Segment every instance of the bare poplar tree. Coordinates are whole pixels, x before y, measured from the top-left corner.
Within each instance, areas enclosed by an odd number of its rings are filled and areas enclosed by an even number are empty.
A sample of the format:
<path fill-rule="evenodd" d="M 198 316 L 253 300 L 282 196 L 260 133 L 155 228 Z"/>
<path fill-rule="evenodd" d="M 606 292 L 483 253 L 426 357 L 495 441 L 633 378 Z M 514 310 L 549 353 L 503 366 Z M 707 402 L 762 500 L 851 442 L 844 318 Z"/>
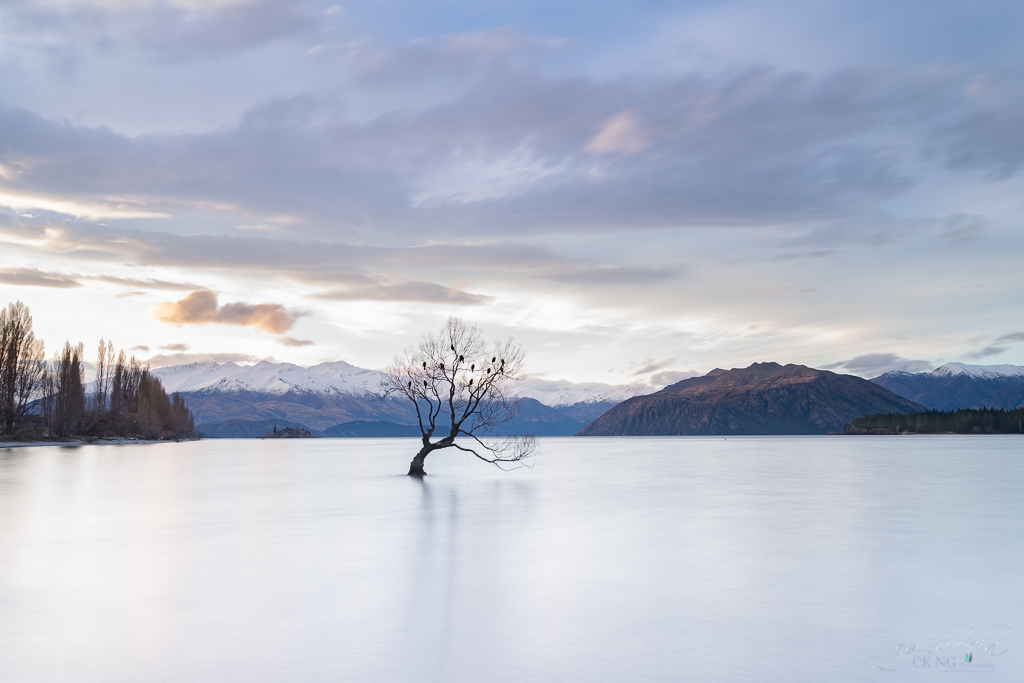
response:
<path fill-rule="evenodd" d="M 387 377 L 382 387 L 382 397 L 403 396 L 414 404 L 421 433 L 422 447 L 412 460 L 408 474 L 412 476 L 425 476 L 424 463 L 427 456 L 435 450 L 453 448 L 470 453 L 482 460 L 505 469 L 522 466 L 537 448 L 533 436 L 497 437 L 489 435 L 495 427 L 513 418 L 520 404 L 513 389 L 522 378 L 523 350 L 510 339 L 487 346 L 479 329 L 451 316 L 438 334 L 426 334 L 416 349 L 406 349 L 386 371 Z"/>
<path fill-rule="evenodd" d="M 110 375 L 111 367 L 115 359 L 115 353 L 112 341 L 106 341 L 101 338 L 98 346 L 96 372 L 95 389 L 93 403 L 94 409 L 99 413 L 105 412 L 108 408 L 108 401 L 111 380 Z"/>
<path fill-rule="evenodd" d="M 54 393 L 52 423 L 52 434 L 61 439 L 67 439 L 79 426 L 85 409 L 85 397 L 83 373 L 84 346 L 80 343 L 75 347 L 66 341 L 64 348 L 55 355 L 53 367 L 53 385 Z"/>
<path fill-rule="evenodd" d="M 129 360 L 122 349 L 116 360 L 111 372 L 110 407 L 111 413 L 115 415 L 124 415 L 133 413 L 137 410 L 138 395 L 142 374 L 146 370 L 140 361 L 133 356 Z"/>
<path fill-rule="evenodd" d="M 25 416 L 30 402 L 40 388 L 44 367 L 44 349 L 42 340 L 37 340 L 32 330 L 33 321 L 28 308 L 20 300 L 0 311 L 0 430 L 11 435 Z"/>

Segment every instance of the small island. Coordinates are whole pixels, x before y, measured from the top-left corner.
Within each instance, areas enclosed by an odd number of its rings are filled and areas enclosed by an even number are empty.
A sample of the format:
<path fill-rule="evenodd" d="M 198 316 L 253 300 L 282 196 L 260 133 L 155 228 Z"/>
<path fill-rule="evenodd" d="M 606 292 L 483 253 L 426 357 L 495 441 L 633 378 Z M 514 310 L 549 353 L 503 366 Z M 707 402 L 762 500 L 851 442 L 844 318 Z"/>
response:
<path fill-rule="evenodd" d="M 275 426 L 273 431 L 264 433 L 260 438 L 318 438 L 313 434 L 300 426 L 292 427 L 286 427 L 280 430 Z"/>

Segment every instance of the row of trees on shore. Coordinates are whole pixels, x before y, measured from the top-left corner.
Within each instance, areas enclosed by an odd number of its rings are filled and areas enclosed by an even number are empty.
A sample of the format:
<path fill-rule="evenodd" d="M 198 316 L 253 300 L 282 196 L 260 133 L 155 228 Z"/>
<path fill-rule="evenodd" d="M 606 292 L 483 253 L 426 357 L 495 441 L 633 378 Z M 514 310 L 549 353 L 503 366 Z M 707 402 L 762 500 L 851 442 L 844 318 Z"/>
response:
<path fill-rule="evenodd" d="M 28 307 L 19 301 L 0 311 L 0 436 L 10 439 L 66 439 L 72 436 L 96 437 L 191 438 L 196 436 L 193 416 L 178 393 L 168 398 L 159 379 L 150 373 L 148 367 L 123 351 L 116 351 L 112 343 L 101 339 L 98 348 L 95 381 L 87 388 L 84 378 L 85 365 L 83 344 L 73 345 L 67 341 L 51 360 L 46 359 L 44 341 L 36 338 L 32 328 L 33 322 Z"/>
<path fill-rule="evenodd" d="M 1024 408 L 1018 408 L 1009 411 L 1001 409 L 964 409 L 952 411 L 944 411 L 932 410 L 909 414 L 892 413 L 878 414 L 856 418 L 844 428 L 844 434 L 898 434 L 906 432 L 921 433 L 993 434 L 1024 433 Z"/>

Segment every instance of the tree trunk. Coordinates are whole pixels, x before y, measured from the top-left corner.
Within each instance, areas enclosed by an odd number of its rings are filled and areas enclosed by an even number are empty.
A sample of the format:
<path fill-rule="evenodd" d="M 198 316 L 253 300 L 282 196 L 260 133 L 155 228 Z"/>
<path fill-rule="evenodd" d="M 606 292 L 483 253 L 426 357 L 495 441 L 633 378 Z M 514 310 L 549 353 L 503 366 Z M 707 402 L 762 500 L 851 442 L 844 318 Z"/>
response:
<path fill-rule="evenodd" d="M 435 449 L 430 446 L 424 446 L 417 454 L 412 461 L 409 469 L 408 476 L 422 477 L 427 474 L 423 468 L 425 459 L 430 452 Z"/>

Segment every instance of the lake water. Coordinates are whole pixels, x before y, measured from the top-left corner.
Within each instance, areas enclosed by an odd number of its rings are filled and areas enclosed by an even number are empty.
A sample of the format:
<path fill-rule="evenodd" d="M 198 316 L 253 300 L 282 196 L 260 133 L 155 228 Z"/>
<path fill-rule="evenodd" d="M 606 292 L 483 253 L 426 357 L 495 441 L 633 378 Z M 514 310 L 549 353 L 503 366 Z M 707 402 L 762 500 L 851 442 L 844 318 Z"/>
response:
<path fill-rule="evenodd" d="M 534 468 L 504 473 L 455 451 L 431 454 L 424 482 L 402 476 L 417 446 L 413 439 L 209 440 L 197 443 L 0 450 L 0 682 L 338 682 L 840 681 L 971 680 L 1024 682 L 1024 439 L 1017 437 L 899 436 L 895 437 L 545 438 Z"/>

